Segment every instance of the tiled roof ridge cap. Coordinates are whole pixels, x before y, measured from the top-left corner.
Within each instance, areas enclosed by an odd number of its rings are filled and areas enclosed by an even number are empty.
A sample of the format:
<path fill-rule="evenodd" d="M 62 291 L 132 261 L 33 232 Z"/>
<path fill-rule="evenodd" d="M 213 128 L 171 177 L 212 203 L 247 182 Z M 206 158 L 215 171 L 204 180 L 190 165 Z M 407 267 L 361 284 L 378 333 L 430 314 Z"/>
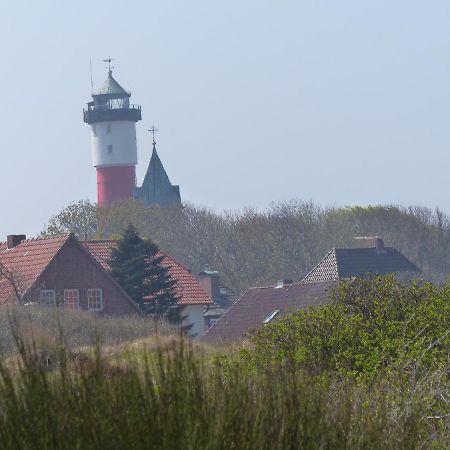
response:
<path fill-rule="evenodd" d="M 397 248 L 390 246 L 384 246 L 380 248 L 372 247 L 335 247 L 332 249 L 337 250 L 376 250 L 381 251 L 385 249 L 390 249 L 394 250 L 399 251 Z"/>
<path fill-rule="evenodd" d="M 18 244 L 19 245 L 25 242 L 30 242 L 46 240 L 55 239 L 67 238 L 72 235 L 73 236 L 75 235 L 74 234 L 70 232 L 66 232 L 68 233 L 63 233 L 58 235 L 50 236 L 42 236 L 32 237 L 25 239 Z M 0 245 L 7 245 L 7 241 L 0 241 Z"/>
<path fill-rule="evenodd" d="M 310 282 L 305 282 L 302 280 L 298 280 L 300 281 L 293 282 L 279 287 L 275 285 L 250 287 L 246 290 L 242 296 L 246 293 L 251 290 L 262 289 L 279 289 L 288 288 L 294 286 L 308 286 L 312 284 L 334 283 L 337 280 L 329 280 L 323 281 L 317 280 Z"/>
<path fill-rule="evenodd" d="M 50 259 L 46 265 L 37 275 L 31 283 L 24 293 L 25 296 L 31 289 L 33 289 L 44 273 L 53 262 L 63 247 L 65 247 L 69 241 L 79 242 L 73 233 L 68 233 L 63 235 L 52 238 L 54 239 L 58 238 L 59 239 L 64 238 L 61 244 L 57 250 L 53 252 Z M 47 240 L 44 238 L 30 238 L 32 239 L 23 241 L 14 248 L 20 247 L 20 244 L 26 241 L 30 241 Z"/>
<path fill-rule="evenodd" d="M 118 239 L 90 239 L 86 241 L 88 244 L 93 243 L 107 243 L 116 242 L 120 240 L 120 238 L 116 238 Z M 85 242 L 84 240 L 81 241 Z"/>

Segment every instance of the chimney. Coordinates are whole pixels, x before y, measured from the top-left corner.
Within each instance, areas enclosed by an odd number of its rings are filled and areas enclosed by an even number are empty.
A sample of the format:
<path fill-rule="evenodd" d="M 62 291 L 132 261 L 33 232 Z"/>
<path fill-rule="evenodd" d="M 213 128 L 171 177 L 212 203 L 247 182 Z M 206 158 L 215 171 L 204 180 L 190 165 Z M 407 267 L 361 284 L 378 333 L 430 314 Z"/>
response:
<path fill-rule="evenodd" d="M 26 239 L 26 235 L 8 235 L 7 238 L 7 249 L 11 249 L 15 247 L 20 244 L 20 243 Z"/>
<path fill-rule="evenodd" d="M 206 292 L 212 301 L 216 302 L 216 301 L 220 300 L 220 288 L 219 273 L 216 271 L 209 270 L 209 268 L 205 268 L 199 275 L 199 282 L 202 287 Z"/>
<path fill-rule="evenodd" d="M 382 238 L 378 236 L 366 236 L 362 237 L 355 237 L 355 239 L 363 241 L 362 242 L 362 247 L 367 248 L 374 248 L 378 250 L 383 250 L 384 248 L 384 243 Z"/>
<path fill-rule="evenodd" d="M 375 242 L 375 245 L 374 245 L 377 250 L 381 250 L 384 249 L 384 243 L 382 238 L 377 236 L 377 237 L 374 238 Z"/>

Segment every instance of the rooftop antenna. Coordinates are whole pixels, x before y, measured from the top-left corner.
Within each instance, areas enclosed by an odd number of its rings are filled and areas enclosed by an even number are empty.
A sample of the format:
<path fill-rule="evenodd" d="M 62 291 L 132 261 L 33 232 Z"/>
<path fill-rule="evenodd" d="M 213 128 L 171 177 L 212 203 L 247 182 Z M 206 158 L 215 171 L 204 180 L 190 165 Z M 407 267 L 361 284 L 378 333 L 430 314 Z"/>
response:
<path fill-rule="evenodd" d="M 155 137 L 155 133 L 156 133 L 160 130 L 154 127 L 156 126 L 152 125 L 152 128 L 148 130 L 148 131 L 152 133 L 152 140 L 153 148 L 155 148 L 156 144 Z"/>
<path fill-rule="evenodd" d="M 103 61 L 107 63 L 108 63 L 108 72 L 109 76 L 112 76 L 112 69 L 115 67 L 111 66 L 111 63 L 114 59 L 110 57 L 107 58 L 103 60 Z"/>
<path fill-rule="evenodd" d="M 90 76 L 91 88 L 91 92 L 95 91 L 94 90 L 93 80 L 92 67 L 92 60 L 90 57 Z"/>

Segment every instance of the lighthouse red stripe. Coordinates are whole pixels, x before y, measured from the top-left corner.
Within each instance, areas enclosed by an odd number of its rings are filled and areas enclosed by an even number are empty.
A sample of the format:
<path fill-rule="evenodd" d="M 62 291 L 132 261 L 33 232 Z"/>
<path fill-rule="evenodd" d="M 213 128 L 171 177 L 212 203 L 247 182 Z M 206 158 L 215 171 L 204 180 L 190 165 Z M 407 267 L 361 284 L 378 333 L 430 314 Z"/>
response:
<path fill-rule="evenodd" d="M 98 202 L 99 206 L 106 206 L 117 201 L 132 199 L 135 186 L 135 166 L 113 166 L 109 167 L 97 167 L 97 182 Z"/>

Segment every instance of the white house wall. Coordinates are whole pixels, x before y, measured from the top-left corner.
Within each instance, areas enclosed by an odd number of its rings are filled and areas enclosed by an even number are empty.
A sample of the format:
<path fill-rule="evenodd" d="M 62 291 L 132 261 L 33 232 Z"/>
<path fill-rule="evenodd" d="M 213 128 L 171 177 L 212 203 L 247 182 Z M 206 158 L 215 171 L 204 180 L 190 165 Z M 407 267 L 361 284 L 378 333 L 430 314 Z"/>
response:
<path fill-rule="evenodd" d="M 193 324 L 189 332 L 192 336 L 196 337 L 200 337 L 204 332 L 205 323 L 204 320 L 204 310 L 205 306 L 202 304 L 197 305 L 187 305 L 184 309 L 182 313 L 183 315 L 187 316 L 183 324 Z"/>

